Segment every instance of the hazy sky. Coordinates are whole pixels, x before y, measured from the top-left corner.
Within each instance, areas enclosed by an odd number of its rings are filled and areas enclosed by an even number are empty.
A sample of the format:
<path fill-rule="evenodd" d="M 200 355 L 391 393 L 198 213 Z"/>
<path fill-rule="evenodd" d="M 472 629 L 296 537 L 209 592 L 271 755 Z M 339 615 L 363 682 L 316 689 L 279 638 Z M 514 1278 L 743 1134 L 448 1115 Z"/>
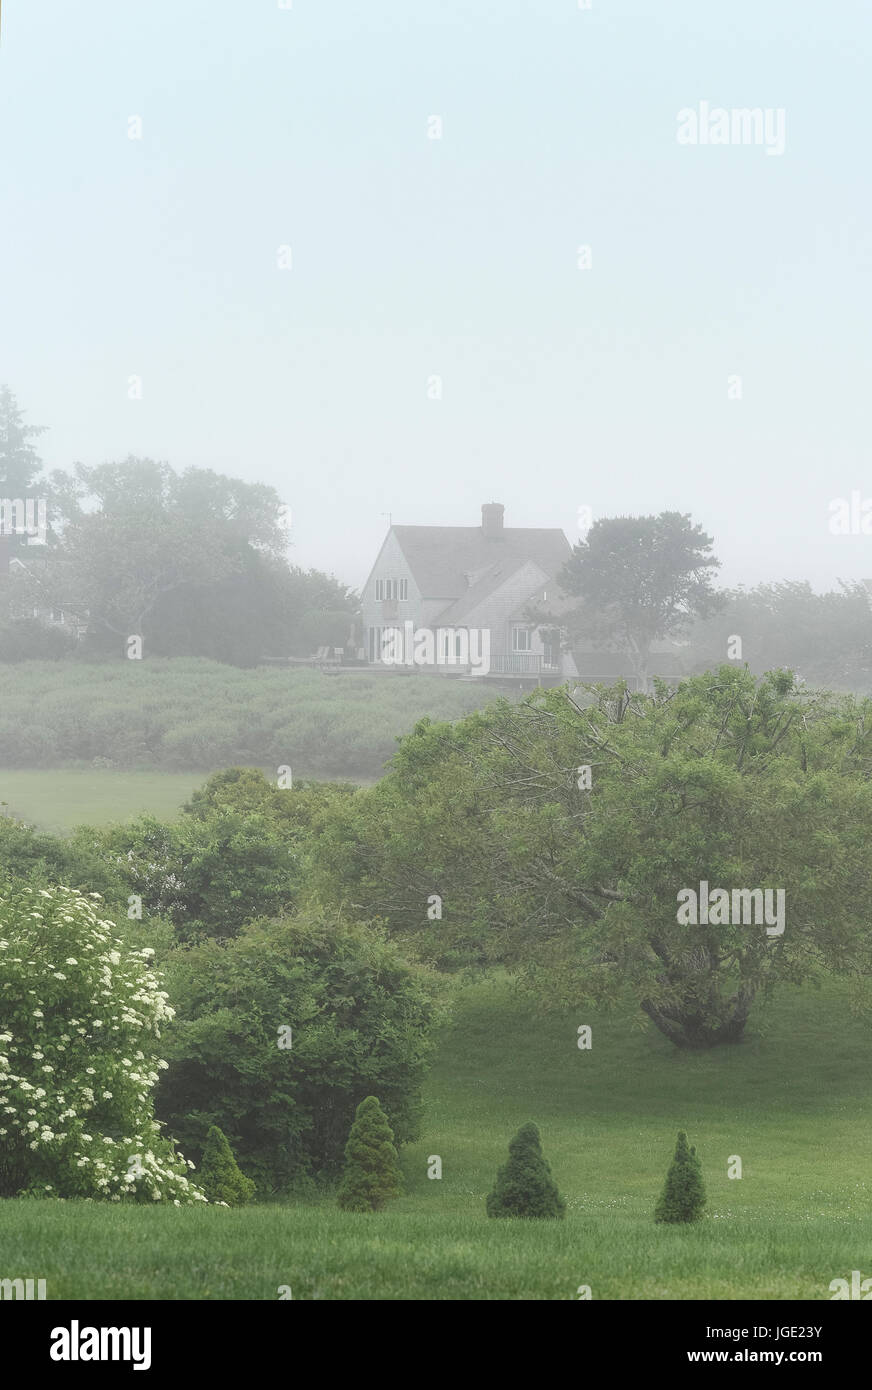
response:
<path fill-rule="evenodd" d="M 290 10 L 271 0 L 4 0 L 0 54 L 0 372 L 33 422 L 50 426 L 41 450 L 50 468 L 141 454 L 272 483 L 293 510 L 294 562 L 330 569 L 355 586 L 364 580 L 388 523 L 477 524 L 481 501 L 503 501 L 508 525 L 560 525 L 574 541 L 579 505 L 601 515 L 680 508 L 713 533 L 725 583 L 808 577 L 819 587 L 872 573 L 872 536 L 831 536 L 827 504 L 856 490 L 870 498 L 870 14 L 868 0 L 596 1 L 584 12 L 575 0 L 294 0 Z M 757 145 L 679 145 L 676 113 L 704 101 L 712 107 L 785 109 L 786 149 L 778 156 Z M 142 376 L 142 400 L 127 399 L 130 376 Z M 591 246 L 591 269 L 578 269 L 578 246 Z M 742 399 L 727 399 L 730 376 L 741 376 Z M 442 118 L 442 140 L 428 139 L 429 117 Z M 292 269 L 277 267 L 279 246 L 291 246 Z M 442 400 L 428 399 L 428 378 L 440 376 Z M 128 139 L 133 116 L 142 118 L 142 139 Z"/>

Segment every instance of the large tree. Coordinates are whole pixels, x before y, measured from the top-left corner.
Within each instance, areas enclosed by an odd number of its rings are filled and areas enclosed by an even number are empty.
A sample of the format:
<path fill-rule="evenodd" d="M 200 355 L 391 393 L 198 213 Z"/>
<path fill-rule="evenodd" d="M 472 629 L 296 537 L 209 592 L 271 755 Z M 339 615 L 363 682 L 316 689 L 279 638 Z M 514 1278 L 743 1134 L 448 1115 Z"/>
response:
<path fill-rule="evenodd" d="M 62 520 L 62 544 L 40 583 L 57 605 L 88 619 L 91 627 L 120 639 L 154 632 L 152 618 L 160 602 L 193 586 L 210 586 L 242 573 L 250 552 L 278 556 L 283 546 L 279 498 L 272 488 L 223 477 L 209 470 L 189 469 L 178 475 L 167 464 L 129 457 L 124 462 L 90 467 L 78 464 L 72 474 L 53 474 L 52 482 Z"/>
<path fill-rule="evenodd" d="M 53 473 L 51 481 L 53 512 L 61 540 L 38 565 L 30 565 L 17 584 L 29 602 L 62 610 L 87 624 L 90 644 L 98 650 L 121 651 L 127 637 L 141 636 L 150 655 L 197 655 L 241 665 L 255 665 L 266 656 L 284 656 L 317 637 L 321 610 L 325 631 L 341 630 L 331 616 L 344 610 L 348 629 L 356 603 L 353 595 L 330 576 L 289 568 L 285 554 L 287 543 L 279 497 L 272 488 L 192 468 L 178 474 L 166 463 L 129 457 L 123 462 Z"/>
<path fill-rule="evenodd" d="M 378 786 L 336 809 L 336 832 L 323 834 L 316 852 L 318 890 L 387 920 L 392 929 L 442 965 L 474 960 L 502 962 L 513 968 L 544 1003 L 563 1008 L 632 998 L 659 1030 L 680 1048 L 699 1048 L 740 1040 L 753 1005 L 783 981 L 800 981 L 834 969 L 860 988 L 872 969 L 872 941 L 868 929 L 872 874 L 868 848 L 872 827 L 872 703 L 804 692 L 786 672 L 757 681 L 748 671 L 725 667 L 648 696 L 617 689 L 588 693 L 588 704 L 563 689 L 536 692 L 518 707 L 503 702 L 451 726 L 422 724 L 401 746 L 394 769 Z M 741 896 L 729 922 L 700 911 L 698 925 L 681 917 L 690 889 L 703 903 L 702 883 Z M 755 895 L 745 916 L 744 890 L 785 894 L 785 929 L 761 920 Z M 427 913 L 431 895 L 438 896 L 439 917 Z"/>
<path fill-rule="evenodd" d="M 651 647 L 655 641 L 680 636 L 692 620 L 715 611 L 719 601 L 710 579 L 719 562 L 711 553 L 712 539 L 688 516 L 673 511 L 654 516 L 604 518 L 595 523 L 585 538 L 576 544 L 557 581 L 563 593 L 580 601 L 561 617 L 569 641 L 583 637 L 598 646 L 623 652 L 629 659 L 639 688 L 647 688 Z"/>

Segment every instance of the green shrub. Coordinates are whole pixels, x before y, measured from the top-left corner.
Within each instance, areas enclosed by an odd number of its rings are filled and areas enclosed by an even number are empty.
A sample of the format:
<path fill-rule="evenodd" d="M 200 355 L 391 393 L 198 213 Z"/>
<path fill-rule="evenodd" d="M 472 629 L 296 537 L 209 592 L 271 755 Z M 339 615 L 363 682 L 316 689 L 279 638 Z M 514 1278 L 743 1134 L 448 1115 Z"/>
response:
<path fill-rule="evenodd" d="M 402 1189 L 402 1178 L 392 1129 L 376 1097 L 370 1095 L 358 1105 L 345 1150 L 345 1167 L 338 1194 L 338 1203 L 342 1209 L 354 1212 L 380 1211 L 389 1200 L 399 1195 Z"/>
<path fill-rule="evenodd" d="M 241 1172 L 237 1164 L 227 1138 L 219 1127 L 211 1126 L 208 1132 L 201 1165 L 198 1176 L 205 1195 L 210 1202 L 223 1203 L 229 1206 L 241 1206 L 246 1204 L 255 1193 L 255 1184 Z"/>
<path fill-rule="evenodd" d="M 492 1217 L 561 1218 L 565 1215 L 565 1204 L 551 1175 L 550 1167 L 542 1154 L 539 1130 L 535 1124 L 530 1122 L 521 1127 L 509 1144 L 509 1161 L 498 1170 L 495 1186 L 486 1199 L 487 1216 Z"/>
<path fill-rule="evenodd" d="M 655 1222 L 678 1223 L 692 1222 L 701 1218 L 706 1201 L 706 1197 L 700 1161 L 694 1147 L 688 1147 L 686 1132 L 679 1132 L 674 1156 L 666 1177 L 664 1187 L 655 1209 Z"/>
<path fill-rule="evenodd" d="M 244 1171 L 254 1179 L 261 1194 L 287 1190 L 313 1176 L 337 1171 L 354 1112 L 361 1099 L 377 1091 L 400 1144 L 418 1136 L 421 1082 L 431 1050 L 430 1033 L 439 1016 L 430 975 L 421 968 L 409 965 L 379 929 L 312 912 L 297 917 L 247 924 L 233 940 L 208 939 L 170 953 L 166 966 L 168 988 L 178 1016 L 164 1044 L 171 1067 L 162 1080 L 157 1111 L 195 1158 L 202 1151 L 210 1125 L 218 1125 L 228 1137 Z"/>

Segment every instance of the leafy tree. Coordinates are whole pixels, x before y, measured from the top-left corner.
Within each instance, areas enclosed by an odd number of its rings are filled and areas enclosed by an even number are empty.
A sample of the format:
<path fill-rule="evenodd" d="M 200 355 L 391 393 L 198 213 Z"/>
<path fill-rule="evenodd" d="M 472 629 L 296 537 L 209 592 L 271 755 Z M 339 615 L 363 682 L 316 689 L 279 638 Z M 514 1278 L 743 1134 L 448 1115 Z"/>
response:
<path fill-rule="evenodd" d="M 0 496 L 11 498 L 22 498 L 32 491 L 33 485 L 42 469 L 42 462 L 32 443 L 35 438 L 46 432 L 46 427 L 26 424 L 15 397 L 7 385 L 0 387 Z"/>
<path fill-rule="evenodd" d="M 61 885 L 88 893 L 98 892 L 115 907 L 126 906 L 127 890 L 121 877 L 96 852 L 87 832 L 70 836 L 55 836 L 17 820 L 6 811 L 6 803 L 0 804 L 0 865 L 0 881 L 10 884 L 17 880 L 25 880 L 39 888 Z"/>
<path fill-rule="evenodd" d="M 166 1062 L 157 1057 L 157 1040 L 174 1013 L 150 964 L 152 949 L 132 950 L 114 932 L 113 923 L 100 917 L 100 900 L 61 886 L 49 890 L 19 884 L 0 898 L 0 1196 L 13 1196 L 23 1191 L 62 1197 L 187 1203 L 206 1199 L 187 1174 L 188 1165 L 154 1119 L 152 1091 Z"/>
<path fill-rule="evenodd" d="M 150 913 L 170 918 L 181 940 L 190 940 L 202 935 L 226 937 L 235 935 L 246 922 L 286 912 L 299 902 L 307 857 L 319 823 L 329 806 L 352 795 L 352 786 L 299 782 L 287 790 L 267 781 L 260 769 L 231 768 L 217 774 L 195 793 L 177 821 L 167 823 L 150 816 L 86 833 L 106 871 L 126 885 L 125 894 L 139 894 Z"/>
<path fill-rule="evenodd" d="M 858 1007 L 868 993 L 872 948 L 866 920 L 872 885 L 868 845 L 872 827 L 872 702 L 807 692 L 786 672 L 757 680 L 746 670 L 726 667 L 648 696 L 618 687 L 572 695 L 565 689 L 537 691 L 517 706 L 501 702 L 452 725 L 421 725 L 402 744 L 391 771 L 379 784 L 338 809 L 313 850 L 313 882 L 324 900 L 349 901 L 439 964 L 457 957 L 507 965 L 546 1007 L 609 1006 L 629 996 L 676 1047 L 703 1048 L 740 1040 L 755 1001 L 769 999 L 781 981 L 802 982 L 834 971 L 851 981 Z M 703 895 L 702 881 L 727 893 L 731 920 L 683 915 L 688 891 Z M 784 892 L 786 928 L 761 920 L 762 894 Z M 429 893 L 442 900 L 438 932 L 425 914 Z M 578 773 L 586 767 L 592 774 L 589 788 Z"/>
<path fill-rule="evenodd" d="M 408 964 L 379 930 L 332 915 L 310 912 L 294 918 L 248 924 L 233 941 L 208 940 L 171 953 L 166 965 L 168 988 L 178 1016 L 165 1044 L 172 1068 L 163 1078 L 158 1111 L 195 1157 L 202 1151 L 210 1125 L 218 1125 L 228 1137 L 244 1171 L 255 1179 L 261 1192 L 285 1190 L 313 1174 L 336 1171 L 357 1103 L 377 1090 L 400 1143 L 416 1138 L 420 1109 L 420 1085 L 432 1047 L 430 1036 L 441 1015 L 427 972 Z"/>
<path fill-rule="evenodd" d="M 509 1144 L 509 1161 L 499 1169 L 494 1188 L 487 1197 L 486 1206 L 488 1217 L 562 1218 L 565 1213 L 565 1204 L 551 1175 L 550 1166 L 542 1155 L 540 1134 L 537 1126 L 531 1122 L 521 1127 Z"/>
<path fill-rule="evenodd" d="M 23 415 L 11 390 L 5 385 L 0 387 L 0 499 L 25 501 L 29 497 L 33 497 L 33 487 L 42 468 L 42 462 L 32 442 L 46 431 L 46 427 L 26 424 Z M 19 534 L 0 534 L 0 577 L 4 578 L 10 560 L 26 543 L 26 538 Z M 0 633 L 0 651 L 9 643 L 11 632 Z M 6 655 L 3 659 L 17 659 Z"/>
<path fill-rule="evenodd" d="M 248 767 L 230 767 L 213 774 L 202 787 L 197 789 L 183 808 L 184 813 L 199 820 L 206 820 L 218 810 L 232 810 L 240 813 L 265 815 L 272 825 L 280 828 L 285 840 L 302 841 L 309 832 L 316 832 L 326 812 L 335 804 L 343 804 L 357 791 L 353 783 L 294 780 L 292 795 L 265 776 L 261 769 Z"/>
<path fill-rule="evenodd" d="M 229 1206 L 241 1206 L 246 1204 L 255 1193 L 255 1184 L 242 1173 L 237 1164 L 227 1138 L 219 1127 L 213 1125 L 209 1129 L 198 1176 L 205 1195 L 210 1202 L 223 1203 Z"/>
<path fill-rule="evenodd" d="M 125 639 L 132 634 L 158 639 L 161 628 L 155 617 L 161 606 L 175 599 L 177 611 L 185 596 L 201 587 L 222 586 L 271 556 L 278 560 L 285 544 L 279 498 L 272 488 L 224 477 L 209 470 L 189 469 L 178 475 L 167 464 L 130 457 L 123 462 L 92 467 L 77 465 L 73 474 L 52 474 L 55 503 L 62 520 L 62 544 L 50 558 L 39 584 L 42 597 L 88 621 L 97 636 Z"/>
<path fill-rule="evenodd" d="M 348 645 L 353 615 L 346 609 L 334 609 L 332 610 L 307 610 L 301 617 L 298 644 L 308 654 L 316 651 L 321 646 L 340 647 L 344 648 Z"/>
<path fill-rule="evenodd" d="M 663 1190 L 655 1208 L 655 1221 L 666 1223 L 683 1223 L 701 1219 L 706 1200 L 701 1164 L 694 1147 L 689 1147 L 686 1132 L 679 1132 L 674 1156 L 668 1171 Z"/>
<path fill-rule="evenodd" d="M 872 687 L 872 605 L 865 584 L 841 583 L 838 590 L 817 594 L 806 582 L 784 582 L 725 592 L 722 612 L 696 622 L 688 634 L 688 644 L 683 654 L 687 669 L 697 672 L 721 664 L 728 655 L 728 643 L 733 636 L 742 637 L 740 658 L 756 675 L 775 668 L 790 668 L 810 686 L 867 693 Z"/>
<path fill-rule="evenodd" d="M 629 657 L 639 688 L 647 688 L 652 642 L 681 635 L 693 618 L 706 616 L 717 609 L 719 598 L 711 584 L 711 573 L 720 563 L 711 553 L 712 540 L 688 515 L 667 511 L 657 516 L 608 518 L 597 521 L 584 539 L 576 544 L 557 581 L 564 593 L 581 600 L 575 609 L 563 614 L 561 620 L 571 644 L 573 638 L 586 638 L 598 645 L 623 652 Z"/>
<path fill-rule="evenodd" d="M 338 1194 L 338 1203 L 345 1211 L 364 1212 L 381 1210 L 389 1200 L 399 1195 L 402 1189 L 402 1178 L 392 1129 L 376 1097 L 370 1095 L 358 1105 L 345 1150 L 345 1166 Z"/>
<path fill-rule="evenodd" d="M 174 822 L 163 822 L 150 815 L 96 832 L 103 857 L 125 878 L 130 893 L 139 895 L 151 913 L 170 918 L 181 940 L 190 940 L 202 935 L 221 937 L 234 936 L 246 921 L 288 909 L 298 896 L 299 874 L 292 848 L 265 816 L 222 809 L 202 818 L 183 817 Z"/>

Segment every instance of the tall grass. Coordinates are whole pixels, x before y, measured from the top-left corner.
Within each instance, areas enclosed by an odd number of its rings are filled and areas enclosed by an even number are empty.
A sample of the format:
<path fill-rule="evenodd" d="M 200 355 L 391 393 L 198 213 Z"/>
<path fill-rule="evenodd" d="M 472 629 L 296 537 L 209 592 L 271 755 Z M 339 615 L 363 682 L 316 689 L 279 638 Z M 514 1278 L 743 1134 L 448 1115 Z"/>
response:
<path fill-rule="evenodd" d="M 32 662 L 0 666 L 0 768 L 40 768 L 91 765 L 174 772 L 209 771 L 230 765 L 289 766 L 301 777 L 377 778 L 397 741 L 425 713 L 440 719 L 456 719 L 492 698 L 494 691 L 453 679 L 421 675 L 325 674 L 316 670 L 267 667 L 245 670 L 199 659 L 160 659 L 96 664 Z"/>

